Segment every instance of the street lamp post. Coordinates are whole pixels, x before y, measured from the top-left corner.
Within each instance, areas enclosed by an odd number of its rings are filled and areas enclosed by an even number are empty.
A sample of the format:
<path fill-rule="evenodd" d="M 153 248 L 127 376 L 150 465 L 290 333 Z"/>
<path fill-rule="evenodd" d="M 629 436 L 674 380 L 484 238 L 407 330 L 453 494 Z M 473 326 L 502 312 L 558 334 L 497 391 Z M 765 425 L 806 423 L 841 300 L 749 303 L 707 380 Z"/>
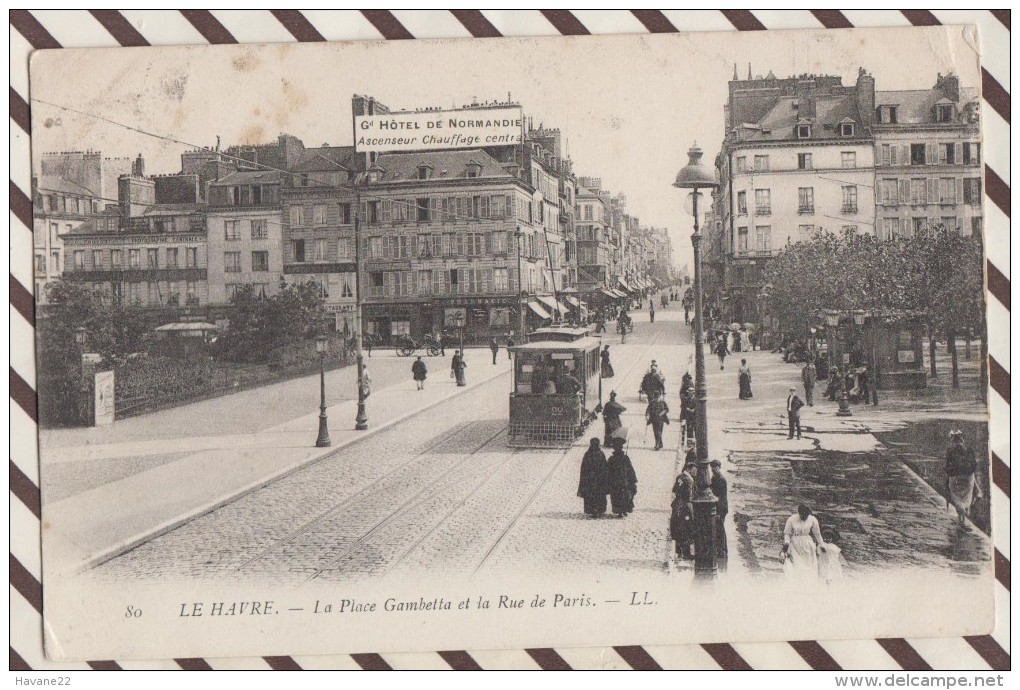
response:
<path fill-rule="evenodd" d="M 86 376 L 85 349 L 87 337 L 87 330 L 82 326 L 78 326 L 74 332 L 74 338 L 77 348 L 80 380 L 79 387 L 81 396 L 78 403 L 78 407 L 81 418 L 81 421 L 88 423 L 88 397 L 89 385 Z"/>
<path fill-rule="evenodd" d="M 695 427 L 696 453 L 698 471 L 695 485 L 694 508 L 695 572 L 712 575 L 717 571 L 716 552 L 716 498 L 711 489 L 707 429 L 707 391 L 703 336 L 703 301 L 701 255 L 700 247 L 702 238 L 699 225 L 698 208 L 699 189 L 715 189 L 718 185 L 715 174 L 700 162 L 703 152 L 696 144 L 688 151 L 689 163 L 678 172 L 673 186 L 683 189 L 691 189 L 692 211 L 694 222 L 694 231 L 691 237 L 694 257 L 695 329 L 695 392 L 696 404 Z"/>
<path fill-rule="evenodd" d="M 320 356 L 320 409 L 318 435 L 315 443 L 316 447 L 327 447 L 331 445 L 328 430 L 328 422 L 326 408 L 324 368 L 324 360 L 328 342 L 325 335 L 316 337 L 316 349 Z"/>
<path fill-rule="evenodd" d="M 836 369 L 839 380 L 839 391 L 837 416 L 853 416 L 846 389 L 846 372 L 843 367 L 843 350 L 842 335 L 840 327 L 840 314 L 837 312 L 828 312 L 826 315 L 826 323 L 832 330 L 832 335 L 833 345 L 838 347 L 838 359 L 836 359 Z"/>

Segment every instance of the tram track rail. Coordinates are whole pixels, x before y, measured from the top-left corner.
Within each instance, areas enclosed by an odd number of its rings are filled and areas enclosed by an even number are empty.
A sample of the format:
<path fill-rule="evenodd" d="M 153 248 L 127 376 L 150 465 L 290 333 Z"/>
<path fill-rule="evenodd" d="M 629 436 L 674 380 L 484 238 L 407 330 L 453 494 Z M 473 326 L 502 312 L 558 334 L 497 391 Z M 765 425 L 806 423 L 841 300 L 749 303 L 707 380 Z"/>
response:
<path fill-rule="evenodd" d="M 443 514 L 443 515 L 427 532 L 408 547 L 402 550 L 399 556 L 385 566 L 382 576 L 387 576 L 432 537 L 470 501 L 481 489 L 498 476 L 498 472 L 502 471 L 511 461 L 522 453 L 526 453 L 529 449 L 513 449 L 499 465 L 497 469 L 488 473 L 472 487 L 470 491 Z M 486 565 L 531 506 L 561 466 L 575 446 L 572 442 L 560 455 L 530 493 L 508 522 L 485 549 L 481 557 L 474 565 L 471 572 L 476 574 Z M 621 379 L 630 376 L 640 365 L 649 349 L 656 345 L 664 329 L 657 329 L 655 333 L 644 346 L 641 352 L 622 374 Z"/>
<path fill-rule="evenodd" d="M 243 570 L 253 564 L 279 549 L 294 542 L 302 536 L 308 533 L 339 511 L 371 497 L 376 490 L 387 481 L 392 479 L 425 456 L 457 437 L 464 429 L 458 425 L 427 444 L 424 448 L 341 501 L 321 511 L 285 537 L 277 540 L 240 565 L 236 569 Z M 482 445 L 486 445 L 494 438 L 506 431 L 508 424 L 501 427 L 497 433 L 487 439 Z M 500 405 L 496 404 L 485 408 L 484 413 Z"/>

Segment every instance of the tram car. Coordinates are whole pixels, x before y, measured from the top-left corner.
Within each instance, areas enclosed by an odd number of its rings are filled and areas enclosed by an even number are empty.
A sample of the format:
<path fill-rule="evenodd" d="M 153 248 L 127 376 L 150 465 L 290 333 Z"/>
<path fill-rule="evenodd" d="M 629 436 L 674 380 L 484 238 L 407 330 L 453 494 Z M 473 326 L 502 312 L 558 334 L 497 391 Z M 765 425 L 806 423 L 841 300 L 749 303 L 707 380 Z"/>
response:
<path fill-rule="evenodd" d="M 551 448 L 570 446 L 601 409 L 600 340 L 589 335 L 588 329 L 569 326 L 553 326 L 538 329 L 529 336 L 530 342 L 510 348 L 513 358 L 513 378 L 509 404 L 509 426 L 508 445 L 514 447 Z"/>

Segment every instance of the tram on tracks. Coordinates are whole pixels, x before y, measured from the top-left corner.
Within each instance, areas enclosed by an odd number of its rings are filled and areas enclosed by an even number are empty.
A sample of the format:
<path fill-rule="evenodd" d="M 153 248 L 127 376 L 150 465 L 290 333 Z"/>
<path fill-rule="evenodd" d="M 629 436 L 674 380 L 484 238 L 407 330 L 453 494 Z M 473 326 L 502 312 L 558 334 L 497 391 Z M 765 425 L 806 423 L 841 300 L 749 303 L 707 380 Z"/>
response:
<path fill-rule="evenodd" d="M 509 402 L 509 424 L 508 445 L 514 447 L 547 448 L 569 447 L 601 410 L 601 379 L 600 356 L 601 340 L 590 335 L 587 328 L 568 326 L 552 326 L 538 329 L 529 336 L 530 342 L 509 348 L 513 358 L 513 379 Z"/>

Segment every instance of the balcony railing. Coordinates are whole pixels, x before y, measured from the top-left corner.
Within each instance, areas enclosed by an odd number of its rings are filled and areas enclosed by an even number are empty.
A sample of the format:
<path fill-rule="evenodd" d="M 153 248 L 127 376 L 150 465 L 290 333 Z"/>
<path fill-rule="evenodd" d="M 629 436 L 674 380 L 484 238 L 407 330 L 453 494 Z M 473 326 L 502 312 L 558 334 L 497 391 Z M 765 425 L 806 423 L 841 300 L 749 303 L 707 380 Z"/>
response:
<path fill-rule="evenodd" d="M 809 205 L 802 205 L 798 206 L 798 213 L 803 215 L 806 214 L 815 214 L 815 208 L 813 204 Z"/>
<path fill-rule="evenodd" d="M 858 213 L 858 205 L 855 203 L 851 204 L 843 204 L 840 211 L 844 214 L 854 214 Z"/>
<path fill-rule="evenodd" d="M 770 205 L 766 206 L 756 206 L 755 211 L 755 215 L 771 215 L 771 206 Z"/>
<path fill-rule="evenodd" d="M 734 256 L 738 258 L 770 257 L 778 254 L 779 250 L 775 249 L 739 249 L 734 252 Z"/>

